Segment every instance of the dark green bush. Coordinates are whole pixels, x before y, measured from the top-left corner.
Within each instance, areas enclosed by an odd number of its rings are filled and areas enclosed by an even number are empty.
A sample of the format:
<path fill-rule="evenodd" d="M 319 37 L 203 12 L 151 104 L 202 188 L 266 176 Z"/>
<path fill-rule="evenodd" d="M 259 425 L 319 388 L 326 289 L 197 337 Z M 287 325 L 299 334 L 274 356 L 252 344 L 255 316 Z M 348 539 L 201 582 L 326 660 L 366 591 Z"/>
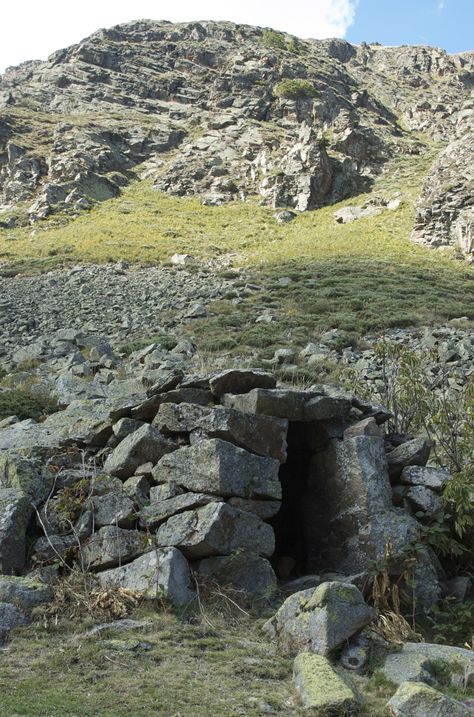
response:
<path fill-rule="evenodd" d="M 21 420 L 32 418 L 37 420 L 57 411 L 58 407 L 56 400 L 46 393 L 40 392 L 33 392 L 31 388 L 20 388 L 7 390 L 0 392 L 0 420 L 15 415 Z"/>
<path fill-rule="evenodd" d="M 313 98 L 317 96 L 317 92 L 314 86 L 309 81 L 297 79 L 293 80 L 287 79 L 279 83 L 274 89 L 273 94 L 277 97 L 294 100 L 302 98 Z"/>

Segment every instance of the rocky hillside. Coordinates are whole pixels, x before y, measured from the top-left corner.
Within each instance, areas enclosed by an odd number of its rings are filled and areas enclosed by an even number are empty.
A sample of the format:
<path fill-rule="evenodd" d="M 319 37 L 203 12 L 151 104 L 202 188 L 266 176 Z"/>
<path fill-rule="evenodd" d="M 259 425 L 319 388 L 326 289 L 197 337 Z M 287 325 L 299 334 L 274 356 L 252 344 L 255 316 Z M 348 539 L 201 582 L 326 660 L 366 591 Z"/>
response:
<path fill-rule="evenodd" d="M 432 246 L 457 243 L 466 254 L 471 253 L 472 191 L 469 99 L 474 85 L 474 54 L 453 55 L 428 47 L 387 48 L 376 45 L 355 47 L 341 40 L 304 41 L 273 31 L 221 22 L 178 24 L 140 21 L 100 31 L 75 46 L 56 52 L 45 62 L 28 62 L 0 76 L 0 215 L 4 227 L 33 223 L 59 211 L 74 215 L 88 210 L 93 204 L 118 195 L 123 187 L 135 179 L 151 178 L 156 189 L 180 196 L 199 196 L 204 203 L 213 205 L 256 197 L 265 206 L 306 211 L 367 191 L 393 156 L 422 155 L 436 143 L 444 144 L 458 132 L 458 138 L 439 156 L 420 203 L 414 237 Z M 448 192 L 448 209 L 439 201 Z"/>

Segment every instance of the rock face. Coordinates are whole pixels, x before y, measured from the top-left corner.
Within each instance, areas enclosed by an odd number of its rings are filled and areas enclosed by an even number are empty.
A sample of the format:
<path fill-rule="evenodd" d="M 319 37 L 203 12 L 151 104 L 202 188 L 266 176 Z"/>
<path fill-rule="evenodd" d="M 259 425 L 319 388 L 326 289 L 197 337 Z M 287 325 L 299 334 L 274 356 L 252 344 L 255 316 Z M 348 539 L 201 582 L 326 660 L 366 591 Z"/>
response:
<path fill-rule="evenodd" d="M 474 172 L 473 168 L 474 154 L 474 106 L 472 99 L 461 107 L 457 117 L 457 123 L 453 133 L 454 137 L 439 156 L 426 179 L 418 202 L 415 224 L 412 236 L 414 241 L 434 247 L 453 246 L 472 260 L 474 255 Z"/>
<path fill-rule="evenodd" d="M 140 20 L 97 32 L 77 45 L 54 53 L 46 62 L 30 62 L 8 70 L 0 79 L 0 208 L 4 209 L 2 224 L 6 229 L 18 222 L 17 205 L 28 207 L 19 220 L 35 222 L 58 210 L 75 215 L 120 193 L 120 188 L 135 178 L 151 178 L 156 189 L 180 196 L 198 195 L 205 204 L 214 205 L 257 195 L 265 205 L 304 212 L 366 190 L 392 154 L 421 152 L 419 139 L 410 133 L 424 132 L 436 140 L 452 135 L 455 127 L 470 123 L 466 103 L 472 82 L 472 55 L 451 56 L 432 47 L 385 48 L 378 45 L 352 46 L 341 40 L 300 40 L 258 28 L 222 22 L 175 24 Z M 469 175 L 451 195 L 448 221 L 438 219 L 440 202 L 427 197 L 419 211 L 416 232 L 431 236 L 430 220 L 437 234 L 458 234 L 467 249 L 470 241 Z M 454 146 L 440 163 L 441 167 L 469 168 Z M 402 137 L 399 122 L 407 129 Z"/>

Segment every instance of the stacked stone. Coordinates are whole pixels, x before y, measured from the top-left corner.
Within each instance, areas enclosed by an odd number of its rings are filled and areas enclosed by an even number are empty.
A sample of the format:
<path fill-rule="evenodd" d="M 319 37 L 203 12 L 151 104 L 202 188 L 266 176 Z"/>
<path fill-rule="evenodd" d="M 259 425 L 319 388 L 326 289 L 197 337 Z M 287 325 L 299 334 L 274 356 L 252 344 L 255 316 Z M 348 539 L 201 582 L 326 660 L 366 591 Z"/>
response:
<path fill-rule="evenodd" d="M 17 577 L 39 565 L 79 560 L 82 567 L 95 573 L 102 587 L 119 586 L 143 592 L 148 597 L 165 597 L 178 606 L 194 599 L 193 573 L 253 595 L 267 595 L 276 587 L 276 577 L 268 558 L 274 557 L 275 535 L 270 520 L 299 521 L 307 552 L 303 573 L 313 573 L 313 586 L 325 581 L 329 572 L 362 586 L 374 562 L 384 559 L 387 544 L 391 546 L 391 571 L 401 575 L 407 547 L 417 539 L 419 527 L 412 504 L 436 495 L 449 477 L 428 466 L 429 446 L 421 438 L 392 445 L 383 437 L 381 426 L 390 416 L 384 408 L 328 388 L 306 391 L 276 388 L 274 376 L 259 371 L 231 370 L 205 377 L 184 377 L 181 371 L 170 370 L 140 396 L 132 395 L 112 401 L 79 401 L 34 427 L 27 421 L 0 430 L 4 445 L 12 446 L 0 452 L 0 573 Z M 287 459 L 288 430 L 296 429 L 311 460 L 299 488 L 297 512 L 288 514 L 281 510 L 282 484 L 300 479 L 289 464 L 281 471 Z M 415 587 L 418 603 L 429 607 L 438 601 L 441 592 L 436 566 L 428 550 L 417 556 Z M 66 522 L 57 508 L 69 488 L 73 494 L 82 485 L 85 498 Z M 80 466 L 84 451 L 90 461 Z M 36 537 L 28 554 L 25 547 Z M 291 445 L 292 456 L 300 449 Z"/>

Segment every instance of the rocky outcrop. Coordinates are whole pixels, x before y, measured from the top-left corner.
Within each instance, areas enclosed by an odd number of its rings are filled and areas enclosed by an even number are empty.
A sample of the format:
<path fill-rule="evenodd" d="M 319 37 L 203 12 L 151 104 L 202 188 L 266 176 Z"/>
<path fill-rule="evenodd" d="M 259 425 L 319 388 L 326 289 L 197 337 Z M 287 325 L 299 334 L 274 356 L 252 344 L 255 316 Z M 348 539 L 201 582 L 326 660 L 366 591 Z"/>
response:
<path fill-rule="evenodd" d="M 434 247 L 454 247 L 472 261 L 474 254 L 474 107 L 471 99 L 461 109 L 457 117 L 457 124 L 453 133 L 454 137 L 439 156 L 426 179 L 418 202 L 415 224 L 412 236 L 414 241 Z"/>
<path fill-rule="evenodd" d="M 138 178 L 150 178 L 157 189 L 179 196 L 198 196 L 210 206 L 257 195 L 263 204 L 306 211 L 366 190 L 393 153 L 420 151 L 420 141 L 409 133 L 424 132 L 437 140 L 451 132 L 472 84 L 473 62 L 469 54 L 454 57 L 434 48 L 384 48 L 377 45 L 354 47 L 342 41 L 301 40 L 243 25 L 221 22 L 177 24 L 141 21 L 101 30 L 75 46 L 54 53 L 46 62 L 33 62 L 9 69 L 0 79 L 0 204 L 5 228 L 25 220 L 14 209 L 25 202 L 29 221 L 35 222 L 58 210 L 76 215 L 98 202 L 116 196 L 123 185 Z M 400 120 L 408 131 L 400 131 Z"/>

